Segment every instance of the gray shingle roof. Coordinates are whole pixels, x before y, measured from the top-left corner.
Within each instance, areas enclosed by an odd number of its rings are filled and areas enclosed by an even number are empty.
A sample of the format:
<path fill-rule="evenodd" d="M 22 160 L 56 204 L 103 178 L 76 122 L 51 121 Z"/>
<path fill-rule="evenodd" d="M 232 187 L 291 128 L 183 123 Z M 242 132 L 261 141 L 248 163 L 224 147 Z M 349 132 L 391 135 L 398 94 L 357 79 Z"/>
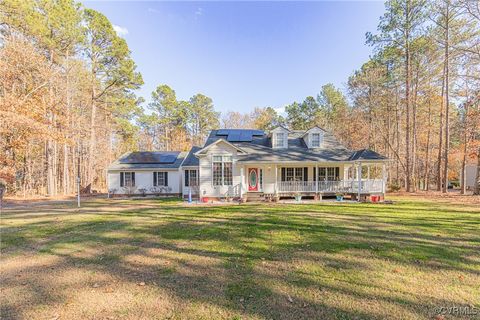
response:
<path fill-rule="evenodd" d="M 272 149 L 271 137 L 267 135 L 253 137 L 252 142 L 230 142 L 248 153 L 239 159 L 240 162 L 270 162 L 274 161 L 278 162 L 301 161 L 344 161 L 367 160 L 383 160 L 388 159 L 373 151 L 364 149 L 357 152 L 348 149 L 339 143 L 331 133 L 324 131 L 322 147 L 309 150 L 303 138 L 306 131 L 302 130 L 291 130 L 288 135 L 288 148 L 284 149 Z M 217 135 L 217 130 L 212 130 L 205 144 L 205 147 L 224 137 Z"/>
<path fill-rule="evenodd" d="M 363 150 L 356 151 L 351 155 L 349 159 L 350 161 L 363 160 L 387 160 L 387 158 L 372 150 L 366 149 L 361 149 Z"/>
<path fill-rule="evenodd" d="M 370 160 L 387 160 L 387 158 L 372 150 L 364 149 L 357 151 L 353 151 L 346 148 L 338 142 L 334 136 L 328 132 L 324 131 L 322 147 L 310 150 L 305 143 L 303 137 L 306 131 L 294 130 L 290 130 L 288 136 L 288 148 L 284 149 L 273 149 L 270 135 L 265 134 L 260 136 L 252 136 L 252 142 L 229 142 L 247 153 L 239 158 L 238 162 L 278 162 L 317 161 L 334 162 Z M 203 147 L 192 147 L 189 152 L 133 152 L 126 154 L 113 163 L 107 170 L 150 169 L 176 169 L 181 166 L 199 166 L 199 160 L 195 155 L 195 153 L 220 139 L 225 139 L 225 135 L 217 134 L 218 130 L 212 130 Z"/>
<path fill-rule="evenodd" d="M 124 155 L 111 164 L 107 170 L 139 169 L 175 169 L 179 168 L 186 156 L 188 152 L 175 152 L 170 151 L 166 152 L 131 152 Z"/>
<path fill-rule="evenodd" d="M 199 159 L 193 154 L 195 153 L 201 149 L 203 148 L 197 146 L 193 146 L 186 157 L 182 165 L 183 166 L 198 166 L 199 164 Z"/>

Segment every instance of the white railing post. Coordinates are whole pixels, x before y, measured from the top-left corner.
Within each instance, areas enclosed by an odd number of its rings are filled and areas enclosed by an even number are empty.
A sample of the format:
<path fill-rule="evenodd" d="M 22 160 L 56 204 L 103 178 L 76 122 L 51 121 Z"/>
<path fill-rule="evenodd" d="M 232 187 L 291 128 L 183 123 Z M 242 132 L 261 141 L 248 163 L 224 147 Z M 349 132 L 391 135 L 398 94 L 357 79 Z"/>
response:
<path fill-rule="evenodd" d="M 274 194 L 277 195 L 278 191 L 278 172 L 277 165 L 274 166 L 275 174 L 275 179 L 274 190 Z"/>

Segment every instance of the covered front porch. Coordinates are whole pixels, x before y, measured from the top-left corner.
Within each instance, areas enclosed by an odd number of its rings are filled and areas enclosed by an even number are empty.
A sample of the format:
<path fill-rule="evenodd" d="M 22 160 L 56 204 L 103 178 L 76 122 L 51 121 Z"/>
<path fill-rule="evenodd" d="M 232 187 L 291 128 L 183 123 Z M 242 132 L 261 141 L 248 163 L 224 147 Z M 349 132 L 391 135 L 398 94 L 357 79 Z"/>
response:
<path fill-rule="evenodd" d="M 384 194 L 386 186 L 386 173 L 385 162 L 378 161 L 376 162 L 316 162 L 302 163 L 252 163 L 240 165 L 240 187 L 236 190 L 240 193 L 239 197 L 250 196 L 270 195 L 278 197 L 292 197 L 297 195 L 312 196 L 325 196 L 339 194 L 351 195 L 354 199 L 360 199 L 361 195 Z"/>

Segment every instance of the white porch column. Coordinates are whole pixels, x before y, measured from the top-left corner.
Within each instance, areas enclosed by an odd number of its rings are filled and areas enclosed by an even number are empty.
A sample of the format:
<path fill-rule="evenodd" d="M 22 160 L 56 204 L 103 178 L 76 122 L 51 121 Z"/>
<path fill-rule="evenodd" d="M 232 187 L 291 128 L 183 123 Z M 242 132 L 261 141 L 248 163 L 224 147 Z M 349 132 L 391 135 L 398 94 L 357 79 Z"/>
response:
<path fill-rule="evenodd" d="M 244 167 L 242 167 L 244 166 L 240 167 L 240 198 L 242 198 L 243 194 L 244 175 Z"/>
<path fill-rule="evenodd" d="M 361 191 L 361 187 L 362 171 L 362 164 L 360 161 L 358 164 L 357 170 L 358 188 L 358 195 L 357 193 L 358 199 L 356 199 L 360 202 Z"/>
<path fill-rule="evenodd" d="M 275 177 L 274 192 L 276 196 L 278 189 L 277 191 L 278 178 L 278 174 L 277 165 L 274 166 L 275 173 Z"/>
<path fill-rule="evenodd" d="M 315 188 L 317 194 L 319 190 L 318 189 L 318 162 L 316 162 L 316 167 L 314 179 L 315 179 Z"/>
<path fill-rule="evenodd" d="M 386 166 L 384 162 L 382 165 L 382 191 L 383 195 L 385 195 L 386 185 Z"/>
<path fill-rule="evenodd" d="M 370 180 L 370 172 L 371 164 L 367 165 L 367 180 Z"/>

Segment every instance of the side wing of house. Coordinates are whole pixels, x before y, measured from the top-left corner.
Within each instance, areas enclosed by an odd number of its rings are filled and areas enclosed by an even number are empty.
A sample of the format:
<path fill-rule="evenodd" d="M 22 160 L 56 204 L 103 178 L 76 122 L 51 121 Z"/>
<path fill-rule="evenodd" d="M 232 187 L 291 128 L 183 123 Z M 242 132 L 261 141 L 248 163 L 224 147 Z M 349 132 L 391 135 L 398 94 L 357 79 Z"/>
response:
<path fill-rule="evenodd" d="M 178 196 L 182 194 L 181 172 L 180 167 L 186 156 L 186 152 L 131 152 L 122 156 L 109 167 L 107 171 L 107 181 L 109 194 L 126 194 L 130 195 L 137 194 L 173 195 Z"/>

